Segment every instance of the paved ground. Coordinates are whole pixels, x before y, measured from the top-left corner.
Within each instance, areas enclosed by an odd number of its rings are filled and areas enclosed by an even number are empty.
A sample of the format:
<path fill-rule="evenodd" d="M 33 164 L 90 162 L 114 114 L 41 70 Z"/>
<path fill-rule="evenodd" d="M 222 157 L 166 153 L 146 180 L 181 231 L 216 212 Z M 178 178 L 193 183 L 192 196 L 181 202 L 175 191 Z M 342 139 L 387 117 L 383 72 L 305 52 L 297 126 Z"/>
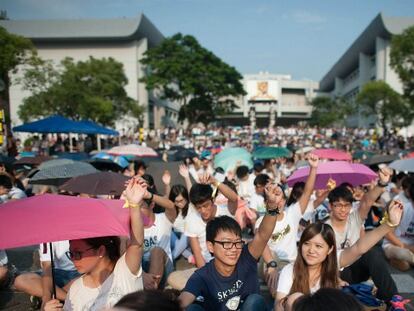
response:
<path fill-rule="evenodd" d="M 34 254 L 34 247 L 27 247 L 7 251 L 10 262 L 14 263 L 20 271 L 37 269 L 39 266 L 38 260 Z M 14 291 L 4 291 L 0 291 L 0 310 L 26 311 L 31 309 L 30 301 L 28 295 Z M 407 306 L 407 310 L 414 311 L 414 269 L 404 273 L 400 272 L 393 268 L 392 269 L 392 275 L 402 296 L 411 300 L 412 302 Z M 261 291 L 271 306 L 271 299 L 266 286 L 262 282 L 261 287 Z M 183 269 L 189 266 L 184 261 L 180 261 L 176 269 Z"/>

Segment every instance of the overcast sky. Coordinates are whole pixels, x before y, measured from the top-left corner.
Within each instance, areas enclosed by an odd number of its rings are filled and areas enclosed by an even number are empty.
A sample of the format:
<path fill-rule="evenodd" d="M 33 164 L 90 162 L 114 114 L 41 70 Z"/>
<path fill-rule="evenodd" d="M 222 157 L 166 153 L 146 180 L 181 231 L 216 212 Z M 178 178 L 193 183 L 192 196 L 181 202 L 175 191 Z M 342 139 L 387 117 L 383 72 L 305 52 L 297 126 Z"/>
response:
<path fill-rule="evenodd" d="M 290 74 L 296 79 L 310 79 L 319 81 L 323 76 L 374 18 L 381 12 L 386 16 L 414 16 L 414 0 L 309 0 L 303 1 L 285 0 L 71 0 L 0 0 L 0 9 L 6 10 L 10 19 L 76 19 L 99 18 L 134 17 L 143 12 L 166 37 L 178 32 L 194 35 L 202 45 L 212 51 L 243 74 L 256 73 L 260 71 L 267 71 L 271 73 Z"/>

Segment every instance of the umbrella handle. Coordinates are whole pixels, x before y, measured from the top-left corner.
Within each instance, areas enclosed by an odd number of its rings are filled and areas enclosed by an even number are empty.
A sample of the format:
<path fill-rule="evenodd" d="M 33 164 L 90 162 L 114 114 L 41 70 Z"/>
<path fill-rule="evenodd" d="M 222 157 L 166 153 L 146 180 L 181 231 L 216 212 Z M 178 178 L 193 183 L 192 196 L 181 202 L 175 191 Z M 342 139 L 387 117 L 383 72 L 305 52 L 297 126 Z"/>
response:
<path fill-rule="evenodd" d="M 52 299 L 56 299 L 56 292 L 55 275 L 55 268 L 54 264 L 53 251 L 52 244 L 50 241 L 49 246 L 49 247 L 51 262 L 52 280 L 52 287 L 53 285 L 52 294 Z"/>

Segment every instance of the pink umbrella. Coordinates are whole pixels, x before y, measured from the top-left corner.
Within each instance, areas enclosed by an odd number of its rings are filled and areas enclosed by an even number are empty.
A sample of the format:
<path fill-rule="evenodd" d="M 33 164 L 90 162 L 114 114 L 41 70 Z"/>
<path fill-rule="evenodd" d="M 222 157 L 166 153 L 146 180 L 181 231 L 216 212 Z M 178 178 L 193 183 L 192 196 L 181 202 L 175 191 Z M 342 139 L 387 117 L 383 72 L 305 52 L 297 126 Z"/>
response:
<path fill-rule="evenodd" d="M 4 249 L 57 241 L 87 238 L 105 236 L 129 236 L 129 210 L 122 208 L 124 201 L 120 200 L 111 200 L 84 198 L 60 195 L 44 194 L 5 203 L 0 206 L 0 249 Z M 149 219 L 144 219 L 145 223 Z"/>
<path fill-rule="evenodd" d="M 312 151 L 312 154 L 318 155 L 320 158 L 341 161 L 350 161 L 352 160 L 352 156 L 348 153 L 340 150 L 334 149 L 317 149 Z"/>
<path fill-rule="evenodd" d="M 329 161 L 331 162 L 320 163 L 317 170 L 317 174 L 315 186 L 315 189 L 326 189 L 327 183 L 330 177 L 337 182 L 335 184 L 339 185 L 345 182 L 352 184 L 354 186 L 360 185 L 368 183 L 377 178 L 377 174 L 368 167 L 362 164 L 352 163 L 341 161 Z M 287 182 L 289 186 L 293 186 L 297 182 L 305 182 L 309 174 L 309 167 L 303 167 L 298 169 L 288 178 Z"/>
<path fill-rule="evenodd" d="M 108 154 L 115 155 L 130 155 L 140 157 L 158 157 L 158 155 L 152 148 L 144 146 L 134 144 L 130 144 L 128 145 L 118 146 L 114 147 L 107 151 Z"/>

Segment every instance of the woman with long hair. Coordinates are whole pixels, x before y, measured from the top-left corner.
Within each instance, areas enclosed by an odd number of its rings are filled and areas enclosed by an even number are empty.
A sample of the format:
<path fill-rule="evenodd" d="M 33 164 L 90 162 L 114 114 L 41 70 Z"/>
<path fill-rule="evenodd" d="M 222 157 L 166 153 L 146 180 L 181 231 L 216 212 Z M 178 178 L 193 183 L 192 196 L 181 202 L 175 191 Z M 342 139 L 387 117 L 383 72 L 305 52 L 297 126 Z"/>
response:
<path fill-rule="evenodd" d="M 140 210 L 140 204 L 146 191 L 146 182 L 133 177 L 129 182 L 124 194 L 130 210 L 131 234 L 129 244 L 125 253 L 121 257 L 120 250 L 120 242 L 118 237 L 111 236 L 74 240 L 70 240 L 70 250 L 66 254 L 73 262 L 75 267 L 82 276 L 73 282 L 66 297 L 64 305 L 57 299 L 50 300 L 45 306 L 45 311 L 58 310 L 100 310 L 113 306 L 125 295 L 143 288 L 141 264 L 141 259 L 143 251 L 144 230 Z"/>
<path fill-rule="evenodd" d="M 397 201 L 393 201 L 389 207 L 389 219 L 385 219 L 382 225 L 375 229 L 367 233 L 362 237 L 352 246 L 343 250 L 337 251 L 336 247 L 335 234 L 331 226 L 323 223 L 317 223 L 309 225 L 304 231 L 301 237 L 298 248 L 298 255 L 294 263 L 286 266 L 282 271 L 280 275 L 275 302 L 277 311 L 286 310 L 290 310 L 291 306 L 296 299 L 302 295 L 316 292 L 320 288 L 340 288 L 339 270 L 350 265 L 366 252 L 388 233 L 394 230 L 400 223 L 402 212 L 402 204 Z"/>

